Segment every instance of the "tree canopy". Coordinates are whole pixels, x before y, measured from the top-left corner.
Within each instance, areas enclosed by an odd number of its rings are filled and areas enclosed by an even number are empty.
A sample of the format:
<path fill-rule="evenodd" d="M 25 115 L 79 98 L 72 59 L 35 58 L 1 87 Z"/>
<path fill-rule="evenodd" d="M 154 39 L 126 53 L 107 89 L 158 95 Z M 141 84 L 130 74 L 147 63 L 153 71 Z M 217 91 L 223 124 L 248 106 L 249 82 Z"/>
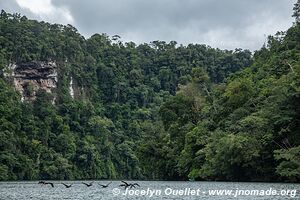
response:
<path fill-rule="evenodd" d="M 107 178 L 185 180 L 189 179 L 204 180 L 269 181 L 299 181 L 300 166 L 299 162 L 300 128 L 300 26 L 297 22 L 288 30 L 269 37 L 268 44 L 253 54 L 247 50 L 222 50 L 199 44 L 179 45 L 175 42 L 154 41 L 149 44 L 136 44 L 132 42 L 122 42 L 121 37 L 116 35 L 111 37 L 105 34 L 96 34 L 87 39 L 80 35 L 75 27 L 36 21 L 17 14 L 10 14 L 2 10 L 0 19 L 0 180 L 69 179 L 92 179 Z M 58 65 L 58 86 L 52 94 L 40 89 L 36 94 L 36 99 L 31 102 L 21 102 L 21 97 L 5 75 L 5 71 L 10 63 L 24 63 L 32 61 L 50 61 L 55 61 Z M 69 90 L 71 78 L 78 93 L 73 99 Z M 297 8 L 295 4 L 294 15 L 298 21 Z"/>

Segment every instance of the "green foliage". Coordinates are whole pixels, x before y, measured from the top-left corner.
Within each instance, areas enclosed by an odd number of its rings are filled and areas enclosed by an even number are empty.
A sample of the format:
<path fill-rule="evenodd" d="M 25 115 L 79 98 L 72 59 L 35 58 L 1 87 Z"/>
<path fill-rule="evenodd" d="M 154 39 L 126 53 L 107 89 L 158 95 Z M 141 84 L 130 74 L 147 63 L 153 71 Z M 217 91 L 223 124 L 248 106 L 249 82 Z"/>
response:
<path fill-rule="evenodd" d="M 247 180 L 251 177 L 242 177 L 248 169 L 256 166 L 254 160 L 259 158 L 259 143 L 253 138 L 249 136 L 245 135 L 238 135 L 222 133 L 212 133 L 214 134 L 210 137 L 211 141 L 198 154 L 205 154 L 205 161 L 200 170 L 199 171 L 199 176 L 205 179 L 237 180 Z"/>
<path fill-rule="evenodd" d="M 284 177 L 286 177 L 291 181 L 295 181 L 299 180 L 300 174 L 300 146 L 298 146 L 293 148 L 276 150 L 275 153 L 275 159 L 281 161 L 279 165 L 277 166 L 276 171 L 279 174 Z"/>
<path fill-rule="evenodd" d="M 294 5 L 293 11 L 294 9 L 294 11 L 292 16 L 295 17 L 296 22 L 298 23 L 300 20 L 300 1 L 298 0 L 297 1 Z"/>
<path fill-rule="evenodd" d="M 160 113 L 166 133 L 169 137 L 161 149 L 169 148 L 165 156 L 168 160 L 165 165 L 171 162 L 175 172 L 172 178 L 187 178 L 201 180 L 226 180 L 247 181 L 251 180 L 262 181 L 286 180 L 295 182 L 299 180 L 299 158 L 300 130 L 300 109 L 299 70 L 300 54 L 299 41 L 300 26 L 297 24 L 284 33 L 279 33 L 274 37 L 269 37 L 268 47 L 255 52 L 252 66 L 234 74 L 227 78 L 226 84 L 216 84 L 208 80 L 213 77 L 206 75 L 203 69 L 193 68 L 191 83 L 181 86 L 175 97 L 163 104 Z M 195 124 L 190 126 L 191 121 Z M 186 116 L 190 116 L 187 121 Z"/>
<path fill-rule="evenodd" d="M 298 23 L 288 30 L 269 37 L 268 44 L 252 56 L 251 51 L 238 49 L 232 51 L 215 49 L 205 45 L 191 44 L 187 46 L 179 45 L 175 42 L 154 41 L 149 44 L 136 45 L 132 42 L 122 43 L 119 36 L 110 37 L 104 34 L 96 34 L 87 39 L 81 36 L 74 27 L 35 21 L 18 14 L 9 14 L 2 10 L 0 19 L 0 180 L 67 179 L 160 179 L 183 180 L 187 179 L 214 180 L 258 180 L 273 181 L 278 180 L 299 181 L 300 109 L 300 27 Z M 8 64 L 52 60 L 58 64 L 58 79 L 57 88 L 50 94 L 43 90 L 35 91 L 32 85 L 28 83 L 24 88 L 27 95 L 37 98 L 31 102 L 20 102 L 20 96 L 9 83 L 11 78 L 5 76 Z M 72 78 L 75 98 L 71 98 L 68 87 Z M 296 3 L 294 16 L 298 19 Z"/>
<path fill-rule="evenodd" d="M 254 89 L 253 84 L 250 80 L 244 78 L 242 79 L 236 79 L 233 81 L 232 81 L 227 85 L 226 90 L 224 94 L 225 100 L 226 98 L 226 103 L 231 107 L 243 105 L 245 103 L 249 100 L 249 97 L 252 97 L 254 93 Z"/>

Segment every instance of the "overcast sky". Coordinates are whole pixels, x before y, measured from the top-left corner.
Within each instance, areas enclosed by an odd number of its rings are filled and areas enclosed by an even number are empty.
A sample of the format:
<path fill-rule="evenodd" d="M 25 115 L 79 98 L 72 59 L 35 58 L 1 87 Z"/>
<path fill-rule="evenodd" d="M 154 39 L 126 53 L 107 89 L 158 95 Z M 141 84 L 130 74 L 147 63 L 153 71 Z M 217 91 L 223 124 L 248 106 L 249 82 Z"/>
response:
<path fill-rule="evenodd" d="M 28 18 L 46 21 L 53 23 L 70 24 L 74 26 L 87 38 L 96 33 L 106 33 L 111 36 L 116 34 L 121 36 L 121 41 L 133 41 L 137 43 L 148 43 L 155 40 L 160 40 L 169 41 L 174 40 L 181 44 L 196 43 L 205 44 L 223 49 L 230 49 L 241 48 L 253 50 L 259 49 L 263 44 L 267 35 L 274 34 L 278 31 L 283 31 L 290 27 L 293 23 L 292 12 L 293 5 L 297 0 L 0 0 L 0 9 L 4 9 L 8 12 L 17 12 L 27 16 Z"/>

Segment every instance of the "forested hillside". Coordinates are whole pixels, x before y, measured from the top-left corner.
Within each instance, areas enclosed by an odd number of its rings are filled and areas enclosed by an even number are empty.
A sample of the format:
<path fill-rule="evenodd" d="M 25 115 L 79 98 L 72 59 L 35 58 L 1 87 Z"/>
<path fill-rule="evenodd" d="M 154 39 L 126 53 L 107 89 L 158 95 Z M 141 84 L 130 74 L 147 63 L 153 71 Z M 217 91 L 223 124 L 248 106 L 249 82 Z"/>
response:
<path fill-rule="evenodd" d="M 2 10 L 0 18 L 0 116 L 0 180 L 67 179 L 157 179 L 180 180 L 194 179 L 199 180 L 230 180 L 299 181 L 300 173 L 300 87 L 300 25 L 297 23 L 286 32 L 282 32 L 269 38 L 268 44 L 252 55 L 250 51 L 238 49 L 234 51 L 215 49 L 205 45 L 193 44 L 185 46 L 173 42 L 154 41 L 149 44 L 136 44 L 132 42 L 123 42 L 119 36 L 110 37 L 104 34 L 96 34 L 87 39 L 80 35 L 74 27 L 31 20 L 18 14 L 9 14 Z M 58 66 L 58 79 L 57 86 L 51 94 L 39 89 L 35 101 L 21 101 L 21 97 L 5 73 L 9 65 L 27 63 L 34 61 L 55 61 Z M 70 79 L 75 82 L 80 94 L 73 97 L 70 93 Z"/>

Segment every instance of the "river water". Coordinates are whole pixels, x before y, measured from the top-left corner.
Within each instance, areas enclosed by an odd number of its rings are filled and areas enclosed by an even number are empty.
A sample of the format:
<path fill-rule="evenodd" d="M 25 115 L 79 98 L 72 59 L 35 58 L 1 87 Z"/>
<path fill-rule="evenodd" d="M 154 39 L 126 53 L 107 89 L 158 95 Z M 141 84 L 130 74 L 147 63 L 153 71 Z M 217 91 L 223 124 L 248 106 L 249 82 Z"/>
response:
<path fill-rule="evenodd" d="M 188 182 L 154 181 L 138 181 L 139 187 L 126 190 L 120 186 L 121 182 L 119 181 L 112 181 L 108 188 L 103 188 L 98 184 L 106 184 L 111 181 L 94 181 L 92 186 L 90 187 L 85 186 L 81 181 L 68 181 L 63 183 L 73 184 L 71 188 L 67 188 L 58 181 L 54 181 L 54 188 L 49 185 L 43 185 L 31 181 L 29 182 L 0 182 L 0 200 L 78 200 L 101 200 L 124 199 L 134 199 L 139 200 L 146 199 L 165 200 L 170 199 L 197 200 L 201 199 L 210 200 L 223 200 L 227 199 L 248 200 L 252 199 L 259 200 L 271 200 L 294 199 L 300 199 L 300 184 L 268 183 L 256 183 L 220 182 Z M 85 182 L 89 183 L 92 181 L 87 181 Z"/>

